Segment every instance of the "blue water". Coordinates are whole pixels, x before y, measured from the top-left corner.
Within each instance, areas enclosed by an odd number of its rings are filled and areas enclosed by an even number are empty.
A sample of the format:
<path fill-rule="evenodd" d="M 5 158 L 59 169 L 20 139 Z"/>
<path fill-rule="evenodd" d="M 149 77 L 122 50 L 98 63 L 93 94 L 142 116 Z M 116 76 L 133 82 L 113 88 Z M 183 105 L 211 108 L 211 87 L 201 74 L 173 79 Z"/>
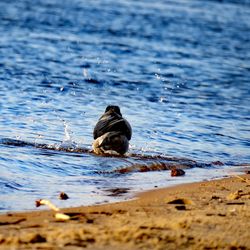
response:
<path fill-rule="evenodd" d="M 91 148 L 93 127 L 108 103 L 119 105 L 124 116 L 131 124 L 133 129 L 130 151 L 143 155 L 166 155 L 179 158 L 185 157 L 198 162 L 205 163 L 220 161 L 226 164 L 222 167 L 193 168 L 187 170 L 186 177 L 171 178 L 168 171 L 152 171 L 141 173 L 137 171 L 126 174 L 110 175 L 97 172 L 104 170 L 110 171 L 129 165 L 130 159 L 98 157 L 90 154 L 43 149 L 30 146 L 19 146 L 0 143 L 0 211 L 34 209 L 34 200 L 41 198 L 47 198 L 62 206 L 84 205 L 123 199 L 130 196 L 117 197 L 109 196 L 108 188 L 129 188 L 129 194 L 158 186 L 167 186 L 180 183 L 220 177 L 233 170 L 232 165 L 250 162 L 249 148 L 250 144 L 250 0 L 238 1 L 158 0 L 154 1 L 112 0 L 61 0 L 0 0 L 0 140 L 7 139 L 48 145 L 55 148 L 63 146 Z M 62 202 L 57 200 L 57 195 L 62 191 L 66 192 L 72 199 Z"/>

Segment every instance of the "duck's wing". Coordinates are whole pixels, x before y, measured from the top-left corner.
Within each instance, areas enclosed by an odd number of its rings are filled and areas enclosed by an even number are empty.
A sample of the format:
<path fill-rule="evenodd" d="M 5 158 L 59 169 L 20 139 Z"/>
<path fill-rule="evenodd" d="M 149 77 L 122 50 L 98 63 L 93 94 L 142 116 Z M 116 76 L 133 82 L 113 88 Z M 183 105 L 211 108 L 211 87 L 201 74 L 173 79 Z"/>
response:
<path fill-rule="evenodd" d="M 126 136 L 128 140 L 130 140 L 132 136 L 132 129 L 129 123 L 126 119 L 123 118 L 123 121 L 124 125 L 123 123 L 125 133 L 125 137 Z"/>
<path fill-rule="evenodd" d="M 107 153 L 112 152 L 110 153 L 116 152 L 122 155 L 126 153 L 128 149 L 129 145 L 127 137 L 119 132 L 115 131 L 111 132 L 109 132 L 102 136 L 97 139 L 104 137 L 103 138 L 99 146 L 99 148 L 105 153 Z"/>
<path fill-rule="evenodd" d="M 127 137 L 128 140 L 130 140 L 132 135 L 132 130 L 130 125 L 127 121 L 127 120 L 119 116 L 120 117 L 114 116 L 108 116 L 106 117 L 101 117 L 101 118 L 97 123 L 95 127 L 93 132 L 94 138 L 95 139 L 99 137 L 108 132 L 116 131 L 119 132 Z"/>

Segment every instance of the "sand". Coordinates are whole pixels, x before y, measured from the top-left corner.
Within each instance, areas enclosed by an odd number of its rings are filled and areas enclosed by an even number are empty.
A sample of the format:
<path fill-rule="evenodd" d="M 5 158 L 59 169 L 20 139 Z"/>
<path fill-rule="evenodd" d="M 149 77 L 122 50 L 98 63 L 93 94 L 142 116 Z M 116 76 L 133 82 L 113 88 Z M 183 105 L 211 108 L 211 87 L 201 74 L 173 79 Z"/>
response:
<path fill-rule="evenodd" d="M 182 185 L 170 188 L 160 189 L 140 194 L 138 198 L 131 201 L 102 205 L 64 209 L 60 211 L 70 216 L 70 220 L 62 221 L 55 220 L 55 211 L 40 211 L 20 213 L 9 213 L 0 215 L 0 249 L 83 249 L 109 250 L 117 249 L 121 250 L 154 249 L 240 249 L 250 249 L 250 175 L 242 175 L 241 179 L 237 177 L 232 177 L 220 180 Z"/>

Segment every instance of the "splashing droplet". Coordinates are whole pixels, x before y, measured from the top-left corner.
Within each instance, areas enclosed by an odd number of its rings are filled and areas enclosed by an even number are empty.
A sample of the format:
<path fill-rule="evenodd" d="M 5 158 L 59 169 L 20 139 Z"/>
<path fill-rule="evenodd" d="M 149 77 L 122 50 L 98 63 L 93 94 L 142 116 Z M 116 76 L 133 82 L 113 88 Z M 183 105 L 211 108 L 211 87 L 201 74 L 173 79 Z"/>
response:
<path fill-rule="evenodd" d="M 77 143 L 75 142 L 74 141 L 72 137 L 73 132 L 71 131 L 67 122 L 63 120 L 64 128 L 64 138 L 61 145 L 59 146 L 66 147 L 70 147 L 75 148 L 77 147 Z"/>
<path fill-rule="evenodd" d="M 83 76 L 86 78 L 88 78 L 89 74 L 88 75 L 88 70 L 85 68 L 83 68 Z"/>

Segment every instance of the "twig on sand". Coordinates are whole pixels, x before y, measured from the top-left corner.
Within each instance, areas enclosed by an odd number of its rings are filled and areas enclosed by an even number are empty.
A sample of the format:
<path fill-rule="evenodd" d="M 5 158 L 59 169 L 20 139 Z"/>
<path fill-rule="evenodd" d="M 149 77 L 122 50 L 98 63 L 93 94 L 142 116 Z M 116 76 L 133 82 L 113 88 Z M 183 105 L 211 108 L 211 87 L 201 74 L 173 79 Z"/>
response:
<path fill-rule="evenodd" d="M 36 207 L 38 207 L 42 205 L 47 205 L 51 210 L 55 211 L 59 211 L 60 209 L 53 204 L 48 200 L 42 199 L 40 199 L 36 201 Z"/>
<path fill-rule="evenodd" d="M 48 200 L 42 199 L 36 201 L 36 207 L 38 207 L 42 205 L 46 205 L 52 210 L 56 212 L 55 217 L 57 220 L 61 220 L 65 221 L 66 220 L 70 220 L 70 216 L 63 213 L 59 213 L 60 209 L 53 204 Z"/>
<path fill-rule="evenodd" d="M 240 176 L 236 175 L 232 175 L 232 176 L 237 178 L 249 184 L 250 184 L 250 180 L 246 178 L 244 178 Z"/>

